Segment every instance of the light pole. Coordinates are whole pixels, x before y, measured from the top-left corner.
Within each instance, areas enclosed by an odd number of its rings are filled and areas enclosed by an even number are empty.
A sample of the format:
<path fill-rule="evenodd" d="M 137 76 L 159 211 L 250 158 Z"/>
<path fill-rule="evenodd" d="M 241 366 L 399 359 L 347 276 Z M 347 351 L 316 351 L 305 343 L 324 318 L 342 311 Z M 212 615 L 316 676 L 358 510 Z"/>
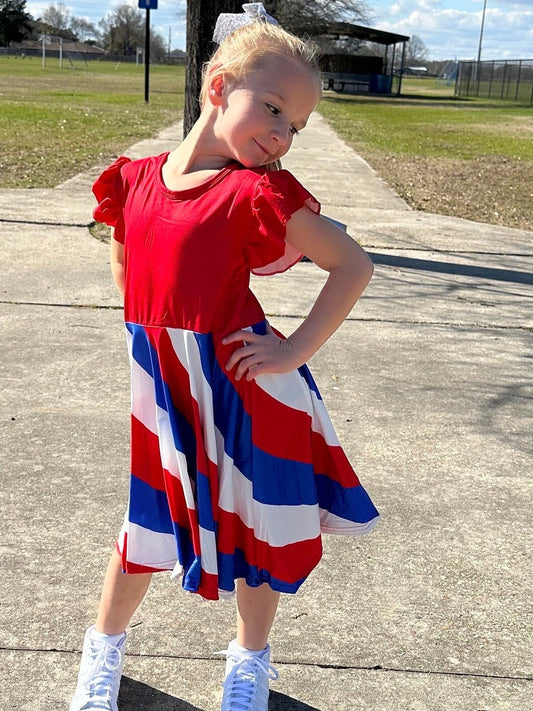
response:
<path fill-rule="evenodd" d="M 478 53 L 477 61 L 478 69 L 479 73 L 479 67 L 481 58 L 482 44 L 483 34 L 484 28 L 485 16 L 487 0 L 484 0 L 482 15 L 482 20 L 481 24 L 480 33 Z"/>

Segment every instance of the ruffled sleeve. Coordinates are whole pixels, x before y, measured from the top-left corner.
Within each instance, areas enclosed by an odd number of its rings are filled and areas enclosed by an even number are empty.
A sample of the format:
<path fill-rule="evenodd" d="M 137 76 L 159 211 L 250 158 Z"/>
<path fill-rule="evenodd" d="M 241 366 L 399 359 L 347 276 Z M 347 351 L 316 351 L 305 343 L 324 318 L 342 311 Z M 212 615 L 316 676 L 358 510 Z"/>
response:
<path fill-rule="evenodd" d="M 124 200 L 124 186 L 122 177 L 120 172 L 122 167 L 132 160 L 122 155 L 110 166 L 103 172 L 95 182 L 92 189 L 98 203 L 97 207 L 93 210 L 93 216 L 96 221 L 104 223 L 114 227 L 114 238 L 123 244 L 125 235 L 123 214 Z"/>
<path fill-rule="evenodd" d="M 303 255 L 285 241 L 286 224 L 293 214 L 305 206 L 318 214 L 320 210 L 320 204 L 287 170 L 265 172 L 257 184 L 252 199 L 252 223 L 247 244 L 247 252 L 248 262 L 253 274 L 263 276 L 271 275 L 285 271 L 299 261 Z"/>

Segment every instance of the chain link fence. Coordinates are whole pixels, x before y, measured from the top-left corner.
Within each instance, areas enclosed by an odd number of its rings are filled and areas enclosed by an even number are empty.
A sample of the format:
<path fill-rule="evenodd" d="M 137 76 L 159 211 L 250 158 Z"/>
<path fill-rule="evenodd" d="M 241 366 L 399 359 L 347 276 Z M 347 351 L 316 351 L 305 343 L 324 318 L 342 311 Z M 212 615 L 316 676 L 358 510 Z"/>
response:
<path fill-rule="evenodd" d="M 459 97 L 477 97 L 492 98 L 513 101 L 527 105 L 533 105 L 533 59 L 526 60 L 502 60 L 475 62 L 477 61 L 459 61 L 455 88 L 455 95 Z"/>

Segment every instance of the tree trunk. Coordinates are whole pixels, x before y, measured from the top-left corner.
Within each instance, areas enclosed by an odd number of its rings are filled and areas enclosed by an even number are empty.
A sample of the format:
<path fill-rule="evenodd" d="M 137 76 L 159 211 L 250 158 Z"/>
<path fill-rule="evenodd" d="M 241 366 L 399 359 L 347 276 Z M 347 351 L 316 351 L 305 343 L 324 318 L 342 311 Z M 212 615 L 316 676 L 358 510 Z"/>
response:
<path fill-rule="evenodd" d="M 188 0 L 187 5 L 186 79 L 185 87 L 184 126 L 184 137 L 188 133 L 199 116 L 200 112 L 199 96 L 201 87 L 202 68 L 217 47 L 211 40 L 218 15 L 223 12 L 236 13 L 242 12 L 242 0 Z"/>

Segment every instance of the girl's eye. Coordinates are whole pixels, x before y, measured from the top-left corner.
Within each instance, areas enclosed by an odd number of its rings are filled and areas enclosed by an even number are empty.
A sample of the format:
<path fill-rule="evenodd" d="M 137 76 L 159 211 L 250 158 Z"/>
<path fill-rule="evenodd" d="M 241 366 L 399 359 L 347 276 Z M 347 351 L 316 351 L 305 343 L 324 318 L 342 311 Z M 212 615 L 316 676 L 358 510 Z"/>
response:
<path fill-rule="evenodd" d="M 272 114 L 272 115 L 277 116 L 281 114 L 281 110 L 272 104 L 266 103 L 266 106 L 268 109 Z M 299 130 L 292 126 L 289 129 L 290 134 L 294 136 L 299 134 Z"/>

